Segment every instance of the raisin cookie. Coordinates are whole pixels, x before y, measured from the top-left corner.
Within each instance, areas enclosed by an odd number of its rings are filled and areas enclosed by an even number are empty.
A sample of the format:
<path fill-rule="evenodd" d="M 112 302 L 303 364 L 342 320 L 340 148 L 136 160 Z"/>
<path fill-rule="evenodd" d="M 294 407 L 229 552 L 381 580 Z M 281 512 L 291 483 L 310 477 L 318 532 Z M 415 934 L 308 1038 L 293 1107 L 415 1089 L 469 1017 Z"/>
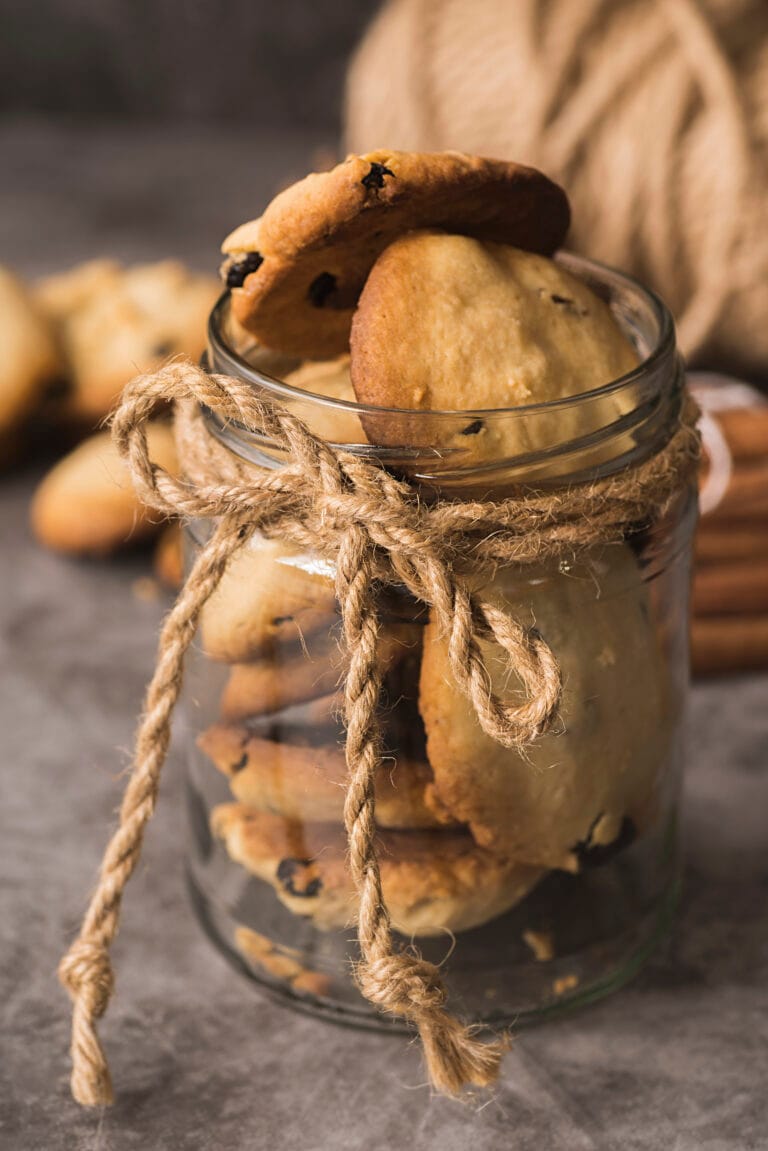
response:
<path fill-rule="evenodd" d="M 269 657 L 233 666 L 221 699 L 221 717 L 227 721 L 236 721 L 270 713 L 335 692 L 342 678 L 346 661 L 341 647 L 338 628 L 306 636 L 305 643 L 276 648 Z M 419 647 L 421 629 L 415 625 L 394 624 L 382 626 L 378 650 L 382 671 L 386 674 L 413 649 Z"/>
<path fill-rule="evenodd" d="M 359 402 L 391 408 L 477 412 L 477 417 L 451 422 L 392 415 L 363 417 L 369 439 L 383 444 L 452 445 L 479 459 L 502 458 L 547 445 L 531 442 L 532 429 L 539 436 L 550 430 L 556 444 L 578 433 L 579 411 L 565 407 L 552 417 L 552 426 L 511 418 L 486 419 L 487 409 L 515 408 L 584 393 L 615 380 L 636 367 L 639 358 L 605 305 L 586 285 L 550 259 L 503 244 L 483 242 L 469 237 L 421 231 L 397 239 L 382 253 L 370 273 L 353 320 L 351 338 L 351 377 Z"/>
<path fill-rule="evenodd" d="M 33 498 L 30 515 L 33 533 L 44 546 L 64 554 L 101 556 L 110 554 L 130 542 L 135 542 L 155 533 L 160 527 L 159 517 L 145 506 L 135 491 L 128 467 L 118 452 L 109 432 L 102 432 L 88 438 L 52 468 L 40 484 Z M 170 425 L 160 422 L 149 423 L 147 431 L 150 457 L 169 472 L 175 472 L 177 465 L 174 438 Z"/>
<path fill-rule="evenodd" d="M 281 815 L 287 818 L 312 822 L 342 822 L 347 769 L 343 745 L 335 740 L 320 747 L 304 742 L 287 742 L 260 738 L 245 727 L 234 725 L 213 725 L 198 738 L 198 746 L 228 778 L 234 797 L 250 808 Z M 428 828 L 440 826 L 441 820 L 425 803 L 425 790 L 433 779 L 428 763 L 400 756 L 382 760 L 376 782 L 376 818 L 380 826 L 399 828 Z"/>
<path fill-rule="evenodd" d="M 347 351 L 353 310 L 368 273 L 379 255 L 395 238 L 415 228 L 433 227 L 549 254 L 561 244 L 569 224 L 569 208 L 564 192 L 538 171 L 510 162 L 479 158 L 456 152 L 426 153 L 379 151 L 360 156 L 352 155 L 329 172 L 312 174 L 277 195 L 259 219 L 240 226 L 225 241 L 222 274 L 232 292 L 234 317 L 270 349 L 321 360 Z"/>
<path fill-rule="evenodd" d="M 211 277 L 194 274 L 178 261 L 167 261 L 121 269 L 108 261 L 93 262 L 38 284 L 37 298 L 57 326 L 62 349 L 72 381 L 65 414 L 75 421 L 96 423 L 111 410 L 125 385 L 140 371 L 153 371 L 171 356 L 182 355 L 198 360 L 206 344 L 207 318 L 220 289 Z"/>
<path fill-rule="evenodd" d="M 34 409 L 47 385 L 55 380 L 61 373 L 61 364 L 51 327 L 22 282 L 7 269 L 0 266 L 0 446 L 5 454 L 6 443 L 12 455 L 13 444 L 9 441 L 14 431 Z"/>
<path fill-rule="evenodd" d="M 527 582 L 511 573 L 499 575 L 484 592 L 485 598 L 537 628 L 559 660 L 565 678 L 560 729 L 546 735 L 521 752 L 503 747 L 482 731 L 470 703 L 454 684 L 449 664 L 447 641 L 432 622 L 426 629 L 421 671 L 420 708 L 426 729 L 428 758 L 435 778 L 427 799 L 437 812 L 467 824 L 481 846 L 532 864 L 574 871 L 587 864 L 599 862 L 646 829 L 655 815 L 658 768 L 664 761 L 670 729 L 664 667 L 649 614 L 649 597 L 631 550 L 624 544 L 612 546 L 566 575 L 555 569 L 530 570 Z M 481 644 L 494 689 L 502 698 L 514 698 L 515 684 L 491 642 Z"/>
<path fill-rule="evenodd" d="M 290 545 L 257 537 L 244 546 L 231 560 L 219 585 L 202 610 L 200 630 L 204 650 L 211 659 L 240 664 L 263 656 L 271 657 L 280 645 L 301 642 L 304 637 L 332 627 L 338 620 L 331 568 Z"/>
<path fill-rule="evenodd" d="M 468 834 L 458 831 L 385 831 L 378 834 L 378 856 L 384 895 L 395 929 L 408 936 L 426 936 L 468 930 L 498 916 L 517 904 L 541 878 L 542 870 L 503 859 L 479 848 Z M 357 911 L 357 898 L 346 860 L 347 844 L 343 828 L 333 824 L 303 824 L 266 813 L 253 811 L 239 804 L 226 804 L 213 809 L 210 822 L 214 835 L 223 840 L 229 856 L 256 876 L 271 884 L 281 902 L 294 914 L 309 917 L 320 930 L 343 928 L 353 922 Z"/>

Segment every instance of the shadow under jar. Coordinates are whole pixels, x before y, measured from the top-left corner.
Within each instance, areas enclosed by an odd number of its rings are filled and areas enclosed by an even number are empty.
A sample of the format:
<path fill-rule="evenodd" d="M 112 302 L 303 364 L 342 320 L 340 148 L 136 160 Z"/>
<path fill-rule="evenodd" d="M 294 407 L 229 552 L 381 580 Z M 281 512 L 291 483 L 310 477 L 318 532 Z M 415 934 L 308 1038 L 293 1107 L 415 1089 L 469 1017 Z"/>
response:
<path fill-rule="evenodd" d="M 696 511 L 695 491 L 681 489 L 664 521 L 572 560 L 507 568 L 479 583 L 486 596 L 541 632 L 561 664 L 565 687 L 559 724 L 522 754 L 501 747 L 482 732 L 469 704 L 451 681 L 446 644 L 423 605 L 394 589 L 381 603 L 384 685 L 381 712 L 386 754 L 375 784 L 382 887 L 400 946 L 414 941 L 427 959 L 441 964 L 452 1010 L 483 1023 L 526 1022 L 609 992 L 634 974 L 663 934 L 675 903 L 679 864 L 678 811 L 688 670 L 687 626 L 690 547 Z M 185 688 L 189 729 L 190 883 L 196 910 L 212 938 L 237 967 L 297 1006 L 360 1025 L 398 1027 L 399 1021 L 381 1017 L 354 986 L 356 896 L 347 867 L 343 814 L 345 770 L 341 683 L 345 664 L 331 565 L 283 541 L 256 538 L 234 559 L 206 611 Z M 670 315 L 659 300 L 632 280 L 591 262 L 566 255 L 558 258 L 605 300 L 639 352 L 640 367 L 616 382 L 566 400 L 513 409 L 423 413 L 377 409 L 302 391 L 283 381 L 298 364 L 259 347 L 232 324 L 226 295 L 212 313 L 207 361 L 211 370 L 248 380 L 259 393 L 288 406 L 321 435 L 419 485 L 426 499 L 500 498 L 532 484 L 539 490 L 617 473 L 656 452 L 668 439 L 679 415 L 684 383 Z M 227 449 L 256 468 L 279 468 L 285 458 L 273 442 L 207 416 L 209 429 Z M 489 643 L 482 646 L 495 689 L 510 700 L 518 689 Z M 381 420 L 399 428 L 400 447 L 375 445 Z M 191 559 L 210 526 L 192 522 L 186 535 Z"/>

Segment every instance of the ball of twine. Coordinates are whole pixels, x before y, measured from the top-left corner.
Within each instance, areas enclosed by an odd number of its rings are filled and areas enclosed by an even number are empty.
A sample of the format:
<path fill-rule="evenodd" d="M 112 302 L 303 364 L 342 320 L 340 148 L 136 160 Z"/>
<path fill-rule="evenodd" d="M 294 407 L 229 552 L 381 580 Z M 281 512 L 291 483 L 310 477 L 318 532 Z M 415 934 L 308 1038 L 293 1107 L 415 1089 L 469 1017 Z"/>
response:
<path fill-rule="evenodd" d="M 765 188 L 768 184 L 768 4 L 763 0 L 482 0 L 389 0 L 371 27 L 350 67 L 347 96 L 347 145 L 356 152 L 385 147 L 419 150 L 457 149 L 532 163 L 563 183 L 572 201 L 574 222 L 568 247 L 633 273 L 660 293 L 677 316 L 680 346 L 690 361 L 756 375 L 768 373 L 768 327 L 765 323 L 764 286 L 768 276 L 768 230 L 765 226 Z"/>

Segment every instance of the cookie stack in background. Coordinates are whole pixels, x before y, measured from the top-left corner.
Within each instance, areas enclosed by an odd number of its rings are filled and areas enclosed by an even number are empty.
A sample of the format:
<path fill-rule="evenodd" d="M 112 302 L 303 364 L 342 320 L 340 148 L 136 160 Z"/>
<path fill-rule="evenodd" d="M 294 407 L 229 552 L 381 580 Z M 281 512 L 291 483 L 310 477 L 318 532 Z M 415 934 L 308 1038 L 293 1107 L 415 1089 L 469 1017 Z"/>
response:
<path fill-rule="evenodd" d="M 157 536 L 162 527 L 142 506 L 106 430 L 100 430 L 126 383 L 140 371 L 151 371 L 173 355 L 199 359 L 206 342 L 207 316 L 221 288 L 213 277 L 196 274 L 174 260 L 124 268 L 114 260 L 98 258 L 29 286 L 6 270 L 0 270 L 0 300 L 4 317 L 4 360 L 0 377 L 0 437 L 6 464 L 20 462 L 31 449 L 69 450 L 42 480 L 31 505 L 32 530 L 42 545 L 71 556 L 108 556 L 125 546 Z M 171 471 L 177 466 L 168 413 L 160 412 L 150 431 L 153 456 Z M 180 575 L 172 536 L 166 536 L 158 553 L 157 571 L 165 581 L 176 582 Z"/>

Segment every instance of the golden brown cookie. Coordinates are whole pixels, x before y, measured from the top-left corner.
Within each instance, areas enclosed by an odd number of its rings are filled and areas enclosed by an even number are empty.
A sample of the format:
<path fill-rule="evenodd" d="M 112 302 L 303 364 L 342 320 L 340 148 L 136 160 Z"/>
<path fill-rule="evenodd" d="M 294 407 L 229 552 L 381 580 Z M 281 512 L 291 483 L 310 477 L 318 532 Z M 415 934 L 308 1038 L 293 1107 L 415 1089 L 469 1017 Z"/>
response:
<path fill-rule="evenodd" d="M 514 163 L 465 155 L 457 152 L 411 153 L 384 150 L 350 157 L 329 172 L 311 174 L 278 195 L 259 219 L 240 226 L 222 244 L 227 257 L 221 273 L 232 291 L 234 316 L 267 347 L 320 360 L 347 351 L 353 310 L 368 273 L 378 256 L 395 238 L 415 228 L 433 227 L 551 254 L 561 244 L 569 224 L 569 208 L 564 192 L 538 171 Z"/>
<path fill-rule="evenodd" d="M 267 657 L 248 663 L 236 664 L 232 669 L 221 699 L 221 717 L 227 721 L 235 721 L 275 712 L 302 702 L 335 693 L 343 676 L 346 661 L 340 643 L 338 627 L 306 636 L 304 645 L 279 646 Z M 382 627 L 378 648 L 381 667 L 385 675 L 413 649 L 420 645 L 421 629 L 417 625 L 393 624 Z"/>
<path fill-rule="evenodd" d="M 51 383 L 61 373 L 61 364 L 51 327 L 23 283 L 6 268 L 0 267 L 0 444 L 4 445 L 6 440 L 33 410 L 47 384 Z"/>
<path fill-rule="evenodd" d="M 478 459 L 503 458 L 543 445 L 530 443 L 531 427 L 518 420 L 485 418 L 485 409 L 515 408 L 588 392 L 624 375 L 637 366 L 637 355 L 605 304 L 583 283 L 549 258 L 502 244 L 483 242 L 469 237 L 421 231 L 397 238 L 378 258 L 362 291 L 351 329 L 351 376 L 359 402 L 397 409 L 475 411 L 460 427 L 451 424 L 448 442 Z M 370 440 L 388 445 L 445 443 L 446 430 L 438 422 L 390 416 L 363 418 Z M 578 412 L 566 409 L 553 416 L 553 435 L 564 441 L 577 430 Z"/>
<path fill-rule="evenodd" d="M 183 550 L 181 526 L 177 523 L 171 523 L 161 533 L 156 545 L 153 560 L 153 568 L 155 576 L 165 586 L 172 589 L 176 589 L 180 587 L 183 581 Z"/>
<path fill-rule="evenodd" d="M 264 973 L 289 984 L 292 990 L 300 994 L 310 994 L 316 996 L 325 996 L 329 994 L 332 984 L 331 978 L 322 972 L 304 966 L 300 961 L 300 953 L 296 950 L 274 942 L 264 935 L 244 926 L 238 926 L 235 931 L 235 945 L 240 953 L 259 975 Z"/>
<path fill-rule="evenodd" d="M 109 432 L 101 432 L 86 439 L 47 474 L 34 495 L 30 513 L 33 532 L 40 543 L 56 551 L 73 555 L 107 555 L 128 543 L 133 543 L 158 531 L 161 523 L 160 516 L 145 507 L 134 488 L 128 467 L 115 446 Z M 176 455 L 173 434 L 169 424 L 155 422 L 147 425 L 150 458 L 172 473 L 176 468 Z"/>
<path fill-rule="evenodd" d="M 561 727 L 520 752 L 502 747 L 482 731 L 468 700 L 460 693 L 451 676 L 446 641 L 432 622 L 425 631 L 421 674 L 420 707 L 427 734 L 427 752 L 435 780 L 427 799 L 437 812 L 466 823 L 481 846 L 532 864 L 575 871 L 583 864 L 597 863 L 644 831 L 655 814 L 658 773 L 667 752 L 670 719 L 664 707 L 669 691 L 649 612 L 649 597 L 631 550 L 624 544 L 609 547 L 566 575 L 555 569 L 529 570 L 530 583 L 516 582 L 513 573 L 500 574 L 485 591 L 486 598 L 539 630 L 560 662 L 564 681 Z M 503 698 L 513 698 L 517 685 L 491 643 L 481 644 L 495 691 Z"/>
<path fill-rule="evenodd" d="M 356 403 L 356 397 L 350 380 L 349 356 L 345 355 L 329 361 L 307 361 L 298 368 L 285 376 L 285 383 L 324 399 Z M 323 406 L 310 400 L 303 402 L 286 400 L 286 406 L 304 420 L 314 433 L 333 443 L 366 443 L 365 434 L 357 414 L 342 407 Z"/>
<path fill-rule="evenodd" d="M 204 607 L 201 618 L 201 635 L 204 650 L 210 658 L 235 664 L 266 656 L 271 658 L 280 645 L 292 645 L 315 632 L 330 629 L 338 620 L 333 580 L 329 568 L 290 545 L 259 538 L 248 543 L 232 559 L 218 588 Z"/>
<path fill-rule="evenodd" d="M 478 847 L 468 834 L 458 831 L 385 831 L 378 835 L 378 854 L 384 895 L 396 930 L 406 935 L 426 936 L 468 930 L 504 913 L 521 900 L 542 876 L 541 870 L 504 860 Z M 343 828 L 333 824 L 302 824 L 228 803 L 212 810 L 211 824 L 214 835 L 222 839 L 231 858 L 273 886 L 280 901 L 297 915 L 309 917 L 321 931 L 345 927 L 356 918 L 357 898 L 346 860 L 347 846 Z"/>
<path fill-rule="evenodd" d="M 343 745 L 338 739 L 318 747 L 305 742 L 286 742 L 260 738 L 244 726 L 219 724 L 208 728 L 198 739 L 198 745 L 229 779 L 232 792 L 236 799 L 255 810 L 272 812 L 290 819 L 313 822 L 341 822 L 343 818 L 344 792 L 347 770 Z M 376 819 L 379 826 L 397 828 L 433 828 L 444 822 L 425 804 L 425 791 L 432 781 L 432 774 L 426 762 L 400 755 L 383 760 L 376 781 Z"/>
<path fill-rule="evenodd" d="M 95 261 L 38 284 L 38 300 L 57 325 L 61 344 L 72 380 L 67 413 L 73 419 L 93 423 L 100 420 L 110 411 L 124 386 L 140 371 L 152 371 L 174 354 L 198 360 L 206 344 L 207 319 L 220 288 L 212 277 L 194 274 L 181 263 L 171 260 L 121 269 L 109 261 Z"/>

